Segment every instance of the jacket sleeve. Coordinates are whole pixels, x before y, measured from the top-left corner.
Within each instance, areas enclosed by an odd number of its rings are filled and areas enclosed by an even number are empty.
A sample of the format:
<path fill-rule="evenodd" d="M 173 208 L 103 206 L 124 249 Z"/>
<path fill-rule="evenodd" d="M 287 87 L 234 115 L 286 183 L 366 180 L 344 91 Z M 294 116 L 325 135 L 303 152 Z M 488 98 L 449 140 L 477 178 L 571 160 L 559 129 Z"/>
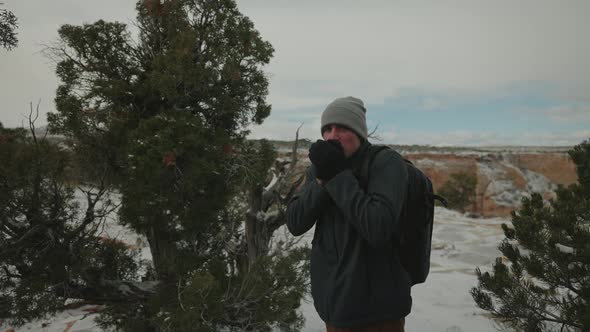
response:
<path fill-rule="evenodd" d="M 298 236 L 303 234 L 311 228 L 319 217 L 324 206 L 329 203 L 330 197 L 322 186 L 316 181 L 314 167 L 309 167 L 306 172 L 306 177 L 304 185 L 300 189 L 293 197 L 288 204 L 287 211 L 287 226 L 289 230 L 293 235 Z"/>
<path fill-rule="evenodd" d="M 401 213 L 406 197 L 408 181 L 408 175 L 405 163 L 399 154 L 386 150 L 376 156 L 370 167 L 367 191 L 363 191 L 352 171 L 347 170 L 338 174 L 324 186 L 329 195 L 345 217 L 369 244 L 375 247 L 385 244 L 395 236 L 399 236 L 399 222 Z"/>

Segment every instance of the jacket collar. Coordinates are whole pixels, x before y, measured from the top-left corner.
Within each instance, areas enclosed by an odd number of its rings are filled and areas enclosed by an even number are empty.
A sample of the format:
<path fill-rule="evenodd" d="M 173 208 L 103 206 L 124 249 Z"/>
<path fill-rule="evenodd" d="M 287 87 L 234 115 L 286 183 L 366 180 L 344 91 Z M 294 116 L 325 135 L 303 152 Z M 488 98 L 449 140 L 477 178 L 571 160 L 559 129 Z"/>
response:
<path fill-rule="evenodd" d="M 366 139 L 365 141 L 361 143 L 361 144 L 357 150 L 348 160 L 353 170 L 360 169 L 363 160 L 366 153 L 371 145 Z"/>

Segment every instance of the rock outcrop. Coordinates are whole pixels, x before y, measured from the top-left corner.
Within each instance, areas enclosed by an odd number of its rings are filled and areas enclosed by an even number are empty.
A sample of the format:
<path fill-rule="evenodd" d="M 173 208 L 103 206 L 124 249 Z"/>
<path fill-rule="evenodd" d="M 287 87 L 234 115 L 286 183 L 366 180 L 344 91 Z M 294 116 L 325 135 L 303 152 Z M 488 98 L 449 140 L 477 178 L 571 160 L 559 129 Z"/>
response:
<path fill-rule="evenodd" d="M 457 155 L 450 153 L 413 153 L 405 154 L 405 157 L 411 160 L 431 178 L 435 189 L 441 187 L 449 178 L 451 174 L 461 172 L 473 175 L 477 178 L 476 196 L 474 205 L 467 210 L 483 217 L 509 216 L 511 212 L 519 207 L 523 197 L 528 197 L 533 192 L 541 193 L 545 199 L 553 198 L 555 189 L 560 185 L 567 186 L 577 181 L 574 163 L 565 152 L 509 153 L 500 152 L 486 154 L 478 153 Z"/>
<path fill-rule="evenodd" d="M 461 172 L 473 175 L 477 178 L 477 182 L 475 203 L 467 209 L 470 213 L 484 217 L 508 217 L 512 211 L 520 207 L 522 198 L 527 197 L 533 192 L 540 192 L 546 200 L 553 198 L 555 189 L 560 185 L 566 186 L 576 182 L 577 178 L 574 164 L 567 153 L 567 148 L 528 148 L 524 147 L 514 148 L 480 148 L 476 149 L 456 148 L 439 148 L 415 147 L 407 148 L 396 146 L 395 149 L 421 169 L 432 179 L 435 189 L 439 188 L 449 179 L 452 174 Z M 307 150 L 301 148 L 299 167 L 303 169 L 309 165 Z"/>

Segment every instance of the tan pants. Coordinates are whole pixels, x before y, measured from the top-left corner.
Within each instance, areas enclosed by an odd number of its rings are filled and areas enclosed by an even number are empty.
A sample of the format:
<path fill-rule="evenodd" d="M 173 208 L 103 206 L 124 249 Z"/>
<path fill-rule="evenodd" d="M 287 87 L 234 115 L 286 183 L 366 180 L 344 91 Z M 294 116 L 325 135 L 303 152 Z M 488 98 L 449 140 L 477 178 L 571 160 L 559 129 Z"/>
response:
<path fill-rule="evenodd" d="M 363 327 L 351 328 L 339 328 L 326 324 L 326 328 L 327 332 L 404 332 L 405 319 L 394 321 L 388 321 L 373 323 L 369 325 Z"/>

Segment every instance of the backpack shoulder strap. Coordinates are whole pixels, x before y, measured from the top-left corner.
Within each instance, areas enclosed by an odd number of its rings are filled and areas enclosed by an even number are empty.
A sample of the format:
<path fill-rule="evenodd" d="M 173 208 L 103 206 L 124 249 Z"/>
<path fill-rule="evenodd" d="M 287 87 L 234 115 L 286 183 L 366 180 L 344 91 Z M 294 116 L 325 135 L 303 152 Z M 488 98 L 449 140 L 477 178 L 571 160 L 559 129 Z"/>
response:
<path fill-rule="evenodd" d="M 360 168 L 360 176 L 359 183 L 362 189 L 366 191 L 368 187 L 369 173 L 370 166 L 378 153 L 384 150 L 389 149 L 389 147 L 384 145 L 371 145 L 366 153 Z"/>
<path fill-rule="evenodd" d="M 362 189 L 366 191 L 368 186 L 369 174 L 369 170 L 372 163 L 378 153 L 382 151 L 390 148 L 384 145 L 371 145 L 366 153 L 361 165 L 359 177 L 359 183 Z M 437 195 L 433 193 L 429 193 L 432 200 L 438 200 L 443 206 L 448 207 L 447 201 L 444 197 Z M 411 167 L 417 169 L 415 165 L 409 160 L 403 157 L 404 162 Z"/>
<path fill-rule="evenodd" d="M 448 204 L 447 200 L 443 197 L 439 195 L 435 194 L 432 194 L 432 196 L 433 200 L 437 200 L 446 208 L 448 208 Z"/>

